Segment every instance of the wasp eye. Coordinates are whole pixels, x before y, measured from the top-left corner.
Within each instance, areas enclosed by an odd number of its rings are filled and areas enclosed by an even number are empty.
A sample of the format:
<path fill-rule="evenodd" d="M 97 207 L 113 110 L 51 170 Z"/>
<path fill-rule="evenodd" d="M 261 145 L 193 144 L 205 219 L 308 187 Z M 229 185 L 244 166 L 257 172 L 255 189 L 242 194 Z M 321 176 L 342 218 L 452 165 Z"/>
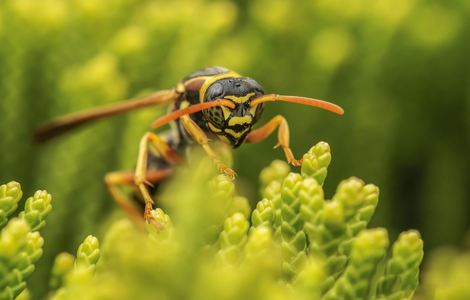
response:
<path fill-rule="evenodd" d="M 255 93 L 257 96 L 265 94 L 264 93 L 264 91 L 260 84 L 254 80 L 250 78 L 247 78 L 246 80 L 250 86 L 251 87 L 251 91 L 255 92 Z"/>
<path fill-rule="evenodd" d="M 215 83 L 211 85 L 207 92 L 208 99 L 213 100 L 213 99 L 217 99 L 222 97 L 224 93 L 224 89 L 221 83 Z"/>
<path fill-rule="evenodd" d="M 253 123 L 257 122 L 260 118 L 263 112 L 264 108 L 264 103 L 260 103 L 262 104 L 259 104 L 254 108 L 255 110 L 254 114 Z"/>

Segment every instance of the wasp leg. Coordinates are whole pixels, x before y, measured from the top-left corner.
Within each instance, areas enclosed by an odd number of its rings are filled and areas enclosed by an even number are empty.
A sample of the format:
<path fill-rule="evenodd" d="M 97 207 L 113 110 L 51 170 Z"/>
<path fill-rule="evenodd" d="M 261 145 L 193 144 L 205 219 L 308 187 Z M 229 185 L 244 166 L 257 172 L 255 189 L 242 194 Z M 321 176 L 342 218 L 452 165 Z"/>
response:
<path fill-rule="evenodd" d="M 289 131 L 288 124 L 285 118 L 281 115 L 277 115 L 260 128 L 255 130 L 247 135 L 246 142 L 252 143 L 256 143 L 261 141 L 265 139 L 272 134 L 275 129 L 278 128 L 278 142 L 275 148 L 281 146 L 283 150 L 288 163 L 294 166 L 300 166 L 302 163 L 302 159 L 296 160 L 289 145 Z"/>
<path fill-rule="evenodd" d="M 119 188 L 119 186 L 129 186 L 135 188 L 135 174 L 132 172 L 111 172 L 105 175 L 105 182 L 108 190 L 112 197 L 118 205 L 129 217 L 132 220 L 138 225 L 142 225 L 143 221 L 141 213 L 138 207 L 134 204 L 132 200 L 123 193 Z M 166 170 L 149 171 L 146 178 L 146 181 L 155 184 L 162 181 L 167 178 L 172 174 L 172 169 L 164 169 Z"/>
<path fill-rule="evenodd" d="M 171 165 L 175 165 L 181 162 L 181 159 L 177 152 L 172 148 L 162 139 L 157 135 L 151 132 L 147 132 L 142 138 L 140 142 L 139 151 L 135 173 L 134 184 L 138 189 L 143 198 L 145 203 L 144 216 L 144 221 L 150 222 L 151 218 L 151 212 L 154 202 L 145 184 L 150 184 L 152 183 L 147 181 L 147 165 L 149 146 L 151 146 Z"/>
<path fill-rule="evenodd" d="M 236 172 L 224 164 L 222 161 L 214 151 L 209 145 L 209 140 L 207 136 L 201 128 L 187 115 L 181 117 L 181 119 L 183 126 L 187 131 L 194 139 L 196 142 L 202 146 L 204 150 L 212 160 L 216 166 L 219 172 L 226 175 L 232 179 L 236 178 Z"/>

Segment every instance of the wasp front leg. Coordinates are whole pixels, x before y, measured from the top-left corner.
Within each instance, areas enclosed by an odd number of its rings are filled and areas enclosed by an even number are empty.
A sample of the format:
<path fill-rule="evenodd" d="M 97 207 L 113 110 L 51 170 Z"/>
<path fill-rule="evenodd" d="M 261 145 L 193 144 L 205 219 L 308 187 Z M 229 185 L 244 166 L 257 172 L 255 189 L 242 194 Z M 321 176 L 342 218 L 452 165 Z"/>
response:
<path fill-rule="evenodd" d="M 186 115 L 180 118 L 183 126 L 187 132 L 191 135 L 196 142 L 202 146 L 204 150 L 213 161 L 217 168 L 219 172 L 226 175 L 232 179 L 236 178 L 236 172 L 224 164 L 217 154 L 215 152 L 209 145 L 209 140 L 207 136 L 204 132 L 188 115 Z"/>
<path fill-rule="evenodd" d="M 280 146 L 283 150 L 288 163 L 294 166 L 300 166 L 302 163 L 302 159 L 295 159 L 291 149 L 289 145 L 289 131 L 288 124 L 285 118 L 281 115 L 277 115 L 260 128 L 255 130 L 247 135 L 246 142 L 252 143 L 256 143 L 261 141 L 265 139 L 273 133 L 276 128 L 278 128 L 278 142 L 275 148 Z"/>
<path fill-rule="evenodd" d="M 181 162 L 181 159 L 177 152 L 172 148 L 162 139 L 157 135 L 151 132 L 147 132 L 142 138 L 140 142 L 139 151 L 135 173 L 134 182 L 145 202 L 144 215 L 145 221 L 150 222 L 152 217 L 151 213 L 154 202 L 150 194 L 146 185 L 147 184 L 152 185 L 147 180 L 148 173 L 147 168 L 147 163 L 149 151 L 149 147 L 152 146 L 170 165 L 175 165 Z"/>

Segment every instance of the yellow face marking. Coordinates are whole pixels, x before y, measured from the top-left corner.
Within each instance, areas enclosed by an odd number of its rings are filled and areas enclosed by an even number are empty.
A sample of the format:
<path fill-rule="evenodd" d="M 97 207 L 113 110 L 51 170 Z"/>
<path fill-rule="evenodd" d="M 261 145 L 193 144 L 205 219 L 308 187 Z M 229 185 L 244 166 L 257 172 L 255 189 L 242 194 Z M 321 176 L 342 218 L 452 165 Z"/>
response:
<path fill-rule="evenodd" d="M 189 107 L 190 103 L 187 101 L 182 101 L 180 104 L 179 109 L 183 109 Z"/>
<path fill-rule="evenodd" d="M 224 115 L 224 119 L 226 120 L 230 117 L 231 111 L 228 107 L 224 106 L 220 106 L 222 109 Z"/>
<path fill-rule="evenodd" d="M 204 100 L 205 94 L 210 85 L 215 82 L 221 79 L 230 78 L 238 78 L 242 76 L 237 73 L 232 71 L 228 71 L 228 72 L 222 74 L 211 76 L 207 76 L 207 78 L 204 83 L 201 87 L 199 91 L 200 102 L 202 103 Z"/>
<path fill-rule="evenodd" d="M 247 128 L 240 132 L 237 132 L 231 129 L 225 129 L 225 132 L 229 134 L 235 138 L 239 138 L 240 137 L 249 130 L 250 130 L 250 127 L 247 127 Z"/>
<path fill-rule="evenodd" d="M 250 99 L 251 97 L 255 95 L 255 93 L 248 93 L 247 95 L 243 96 L 234 96 L 232 95 L 228 96 L 223 97 L 225 98 L 234 101 L 236 103 L 244 103 Z"/>
<path fill-rule="evenodd" d="M 249 115 L 241 117 L 233 117 L 229 120 L 228 125 L 228 126 L 241 125 L 252 122 L 252 117 Z"/>
<path fill-rule="evenodd" d="M 254 116 L 255 116 L 258 105 L 253 106 L 255 107 L 250 107 L 250 113 Z"/>
<path fill-rule="evenodd" d="M 208 122 L 207 122 L 209 129 L 213 132 L 218 133 L 222 132 L 222 130 L 218 128 L 215 127 L 212 123 Z"/>

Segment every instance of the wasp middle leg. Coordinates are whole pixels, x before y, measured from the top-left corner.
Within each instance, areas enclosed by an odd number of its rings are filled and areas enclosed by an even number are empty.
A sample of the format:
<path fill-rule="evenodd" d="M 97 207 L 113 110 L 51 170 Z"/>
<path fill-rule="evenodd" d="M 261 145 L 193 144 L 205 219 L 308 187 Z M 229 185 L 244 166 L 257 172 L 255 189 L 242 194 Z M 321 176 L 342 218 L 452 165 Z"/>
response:
<path fill-rule="evenodd" d="M 151 147 L 166 161 L 171 165 L 179 164 L 182 160 L 178 153 L 170 145 L 157 135 L 151 132 L 147 132 L 141 139 L 139 147 L 139 151 L 135 173 L 134 182 L 145 203 L 144 214 L 144 220 L 148 222 L 152 219 L 151 213 L 154 201 L 153 200 L 146 185 L 147 184 L 151 185 L 152 183 L 147 180 L 148 176 L 148 165 L 149 149 Z"/>
<path fill-rule="evenodd" d="M 111 172 L 105 175 L 105 182 L 108 190 L 112 197 L 118 205 L 129 217 L 132 220 L 140 226 L 143 221 L 141 208 L 137 207 L 134 201 L 121 191 L 120 186 L 128 186 L 135 189 L 135 173 L 130 171 L 126 172 Z M 152 170 L 147 173 L 146 181 L 154 185 L 166 179 L 171 176 L 173 172 L 172 167 L 160 170 Z"/>
<path fill-rule="evenodd" d="M 280 146 L 283 150 L 288 163 L 294 166 L 300 166 L 302 163 L 302 159 L 295 159 L 291 149 L 289 145 L 289 131 L 288 124 L 285 118 L 281 115 L 277 115 L 260 128 L 255 130 L 247 135 L 246 142 L 252 143 L 256 143 L 261 141 L 265 139 L 273 133 L 276 128 L 278 128 L 278 142 L 275 147 L 276 148 Z"/>

